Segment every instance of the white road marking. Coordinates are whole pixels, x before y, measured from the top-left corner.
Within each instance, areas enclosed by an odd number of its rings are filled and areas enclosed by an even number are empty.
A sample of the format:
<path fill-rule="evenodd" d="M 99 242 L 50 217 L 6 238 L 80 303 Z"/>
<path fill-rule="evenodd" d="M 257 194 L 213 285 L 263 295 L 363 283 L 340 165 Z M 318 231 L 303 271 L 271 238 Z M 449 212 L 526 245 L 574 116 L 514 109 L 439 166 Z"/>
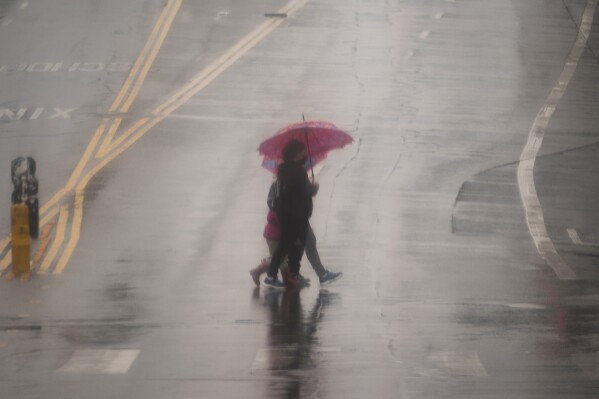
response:
<path fill-rule="evenodd" d="M 420 39 L 425 39 L 429 36 L 430 32 L 431 31 L 426 30 L 424 31 L 422 31 L 419 36 Z"/>
<path fill-rule="evenodd" d="M 85 349 L 81 350 L 77 350 L 65 365 L 55 371 L 58 373 L 83 374 L 123 374 L 127 373 L 129 369 L 139 354 L 140 350 L 106 350 Z"/>
<path fill-rule="evenodd" d="M 576 230 L 572 228 L 567 228 L 567 232 L 573 243 L 577 245 L 590 246 L 599 246 L 599 244 L 595 243 L 590 243 L 582 241 Z"/>
<path fill-rule="evenodd" d="M 27 110 L 26 108 L 21 108 L 17 111 L 11 111 L 13 110 L 2 108 L 4 109 L 0 109 L 0 120 L 6 117 L 7 119 L 12 121 L 21 119 Z"/>
<path fill-rule="evenodd" d="M 55 112 L 56 113 L 48 118 L 49 119 L 54 119 L 60 117 L 62 117 L 64 119 L 70 119 L 70 117 L 69 113 L 75 110 L 77 108 L 64 109 L 64 110 L 60 108 L 53 108 Z"/>
<path fill-rule="evenodd" d="M 64 71 L 69 72 L 100 72 L 104 71 L 109 72 L 125 72 L 130 70 L 133 64 L 129 62 L 113 62 L 109 63 L 95 62 L 76 62 L 65 64 L 62 62 L 33 62 L 35 63 L 23 64 L 19 64 L 18 66 L 0 65 L 0 73 L 19 72 L 38 73 L 51 72 L 55 73 Z"/>
<path fill-rule="evenodd" d="M 37 120 L 42 114 L 47 115 L 44 119 L 56 119 L 60 117 L 64 119 L 70 119 L 70 113 L 76 110 L 77 108 L 64 109 L 60 108 L 54 108 L 51 115 L 48 110 L 42 107 L 38 107 L 36 108 L 22 108 L 16 109 L 0 108 L 0 120 L 16 121 L 21 120 Z"/>
<path fill-rule="evenodd" d="M 20 9 L 23 9 L 27 7 L 29 3 L 30 2 L 26 1 L 24 2 L 20 5 Z"/>
<path fill-rule="evenodd" d="M 537 194 L 534 179 L 534 164 L 542 143 L 550 118 L 561 99 L 575 71 L 580 58 L 585 48 L 592 26 L 597 0 L 589 0 L 584 11 L 577 39 L 567 59 L 563 70 L 543 106 L 539 112 L 530 130 L 528 140 L 521 154 L 517 173 L 518 184 L 526 215 L 526 221 L 537 250 L 546 263 L 556 274 L 561 280 L 573 280 L 578 279 L 577 275 L 559 255 L 547 231 L 544 221 L 543 211 Z"/>
<path fill-rule="evenodd" d="M 225 17 L 226 17 L 230 14 L 229 13 L 228 11 L 222 11 L 218 12 L 214 19 L 214 21 L 218 21 Z"/>
<path fill-rule="evenodd" d="M 96 63 L 86 62 L 88 63 L 83 63 L 79 68 L 80 71 L 89 72 L 99 72 L 104 70 L 106 66 L 104 63 Z"/>
<path fill-rule="evenodd" d="M 251 368 L 252 371 L 257 370 L 268 370 L 269 368 L 270 360 L 268 350 L 264 348 L 261 348 L 257 353 Z"/>
<path fill-rule="evenodd" d="M 341 347 L 320 347 L 319 350 L 319 352 L 325 353 L 340 352 L 342 351 Z"/>
<path fill-rule="evenodd" d="M 284 122 L 281 120 L 276 119 L 256 118 L 240 118 L 224 116 L 203 115 L 185 114 L 170 114 L 168 115 L 163 115 L 167 118 L 182 119 L 194 120 L 217 121 L 233 121 L 237 122 L 260 123 L 260 124 L 267 123 L 277 123 L 282 125 Z"/>
<path fill-rule="evenodd" d="M 570 228 L 566 230 L 568 231 L 567 232 L 574 244 L 580 245 L 584 245 L 575 229 Z"/>
<path fill-rule="evenodd" d="M 488 375 L 476 352 L 472 351 L 438 351 L 432 353 L 429 357 L 430 360 L 440 365 L 447 370 L 449 374 L 463 376 L 486 377 Z"/>
<path fill-rule="evenodd" d="M 444 16 L 444 12 L 439 12 L 434 15 L 434 19 L 440 19 Z"/>
<path fill-rule="evenodd" d="M 520 309 L 535 310 L 546 309 L 546 307 L 542 305 L 527 303 L 514 303 L 506 305 L 511 308 Z"/>
<path fill-rule="evenodd" d="M 35 109 L 35 110 L 29 118 L 30 120 L 34 120 L 38 119 L 38 117 L 42 114 L 43 110 L 43 108 L 39 108 L 39 107 Z"/>
<path fill-rule="evenodd" d="M 47 72 L 51 71 L 54 66 L 54 64 L 53 63 L 43 62 L 38 62 L 40 63 L 35 63 L 29 64 L 27 68 L 26 69 L 27 72 Z"/>

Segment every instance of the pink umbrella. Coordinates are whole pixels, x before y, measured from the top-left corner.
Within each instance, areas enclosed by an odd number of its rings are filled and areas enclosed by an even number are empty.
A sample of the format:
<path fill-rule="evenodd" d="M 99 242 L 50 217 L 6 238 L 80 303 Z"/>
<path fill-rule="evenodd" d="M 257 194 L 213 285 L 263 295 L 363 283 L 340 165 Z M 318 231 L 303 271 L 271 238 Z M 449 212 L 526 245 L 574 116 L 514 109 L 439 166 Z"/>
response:
<path fill-rule="evenodd" d="M 282 150 L 289 141 L 293 139 L 303 142 L 306 146 L 308 153 L 308 161 L 305 167 L 312 169 L 313 166 L 324 159 L 331 150 L 343 148 L 344 146 L 353 142 L 353 138 L 345 132 L 339 129 L 331 123 L 322 121 L 305 121 L 287 126 L 278 131 L 275 135 L 262 142 L 258 148 L 259 153 L 264 156 L 262 166 L 276 174 L 279 164 L 283 162 L 282 155 Z"/>

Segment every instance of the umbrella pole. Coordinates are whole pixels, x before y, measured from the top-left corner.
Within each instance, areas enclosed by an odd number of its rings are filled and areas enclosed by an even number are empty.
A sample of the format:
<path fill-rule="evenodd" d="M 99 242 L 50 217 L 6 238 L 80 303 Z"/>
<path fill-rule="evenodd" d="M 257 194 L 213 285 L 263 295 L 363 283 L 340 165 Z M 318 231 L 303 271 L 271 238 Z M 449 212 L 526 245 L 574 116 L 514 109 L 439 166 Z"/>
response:
<path fill-rule="evenodd" d="M 308 133 L 308 129 L 306 125 L 304 128 L 304 132 L 306 144 L 306 146 L 308 154 L 308 159 L 310 163 L 311 174 L 312 178 L 312 183 L 314 183 L 314 174 L 311 156 L 309 142 Z M 304 123 L 305 121 L 305 117 L 303 113 L 302 112 L 302 116 Z"/>

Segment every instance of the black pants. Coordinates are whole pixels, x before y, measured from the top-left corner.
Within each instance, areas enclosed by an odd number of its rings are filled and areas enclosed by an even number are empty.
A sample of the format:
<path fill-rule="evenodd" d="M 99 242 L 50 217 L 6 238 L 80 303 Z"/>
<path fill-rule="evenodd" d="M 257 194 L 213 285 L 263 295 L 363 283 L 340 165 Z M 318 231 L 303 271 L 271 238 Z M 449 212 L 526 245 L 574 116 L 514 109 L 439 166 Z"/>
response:
<path fill-rule="evenodd" d="M 308 224 L 307 234 L 306 238 L 305 249 L 306 256 L 315 272 L 319 277 L 323 275 L 326 271 L 326 270 L 322 264 L 317 248 L 317 244 L 315 235 L 310 225 Z"/>
<path fill-rule="evenodd" d="M 300 263 L 305 247 L 306 238 L 308 233 L 309 223 L 307 219 L 302 219 L 292 215 L 279 215 L 279 219 L 281 226 L 281 238 L 278 246 L 272 257 L 267 274 L 270 277 L 276 277 L 280 266 L 286 255 L 288 258 L 290 273 L 294 274 L 299 273 Z"/>

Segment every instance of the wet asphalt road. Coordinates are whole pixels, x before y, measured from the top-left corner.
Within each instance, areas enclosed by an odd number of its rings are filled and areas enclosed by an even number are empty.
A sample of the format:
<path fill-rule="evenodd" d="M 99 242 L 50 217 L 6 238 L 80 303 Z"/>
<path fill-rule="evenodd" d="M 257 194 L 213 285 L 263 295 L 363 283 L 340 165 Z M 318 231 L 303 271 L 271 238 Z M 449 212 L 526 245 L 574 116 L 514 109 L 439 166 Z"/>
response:
<path fill-rule="evenodd" d="M 365 398 L 596 398 L 599 394 L 599 199 L 598 174 L 599 42 L 594 1 L 379 1 L 315 0 L 291 3 L 288 18 L 264 17 L 287 6 L 282 0 L 219 1 L 33 2 L 0 0 L 0 158 L 7 169 L 0 179 L 0 240 L 9 234 L 9 159 L 26 154 L 38 159 L 45 234 L 33 243 L 33 272 L 29 281 L 9 280 L 8 248 L 1 248 L 0 315 L 0 389 L 2 398 Z M 305 259 L 301 270 L 314 283 L 300 292 L 276 292 L 254 287 L 247 272 L 268 253 L 262 234 L 270 176 L 262 169 L 255 149 L 261 141 L 286 124 L 300 120 L 302 116 L 331 121 L 355 137 L 354 144 L 329 155 L 317 177 L 321 187 L 311 221 L 326 268 L 343 272 L 343 278 L 322 290 Z M 526 175 L 524 149 L 539 142 L 532 175 Z M 559 278 L 552 249 L 575 278 Z M 578 34 L 588 27 L 579 56 L 572 56 Z M 563 93 L 555 105 L 549 102 L 555 92 Z M 565 66 L 576 71 L 564 79 Z"/>

